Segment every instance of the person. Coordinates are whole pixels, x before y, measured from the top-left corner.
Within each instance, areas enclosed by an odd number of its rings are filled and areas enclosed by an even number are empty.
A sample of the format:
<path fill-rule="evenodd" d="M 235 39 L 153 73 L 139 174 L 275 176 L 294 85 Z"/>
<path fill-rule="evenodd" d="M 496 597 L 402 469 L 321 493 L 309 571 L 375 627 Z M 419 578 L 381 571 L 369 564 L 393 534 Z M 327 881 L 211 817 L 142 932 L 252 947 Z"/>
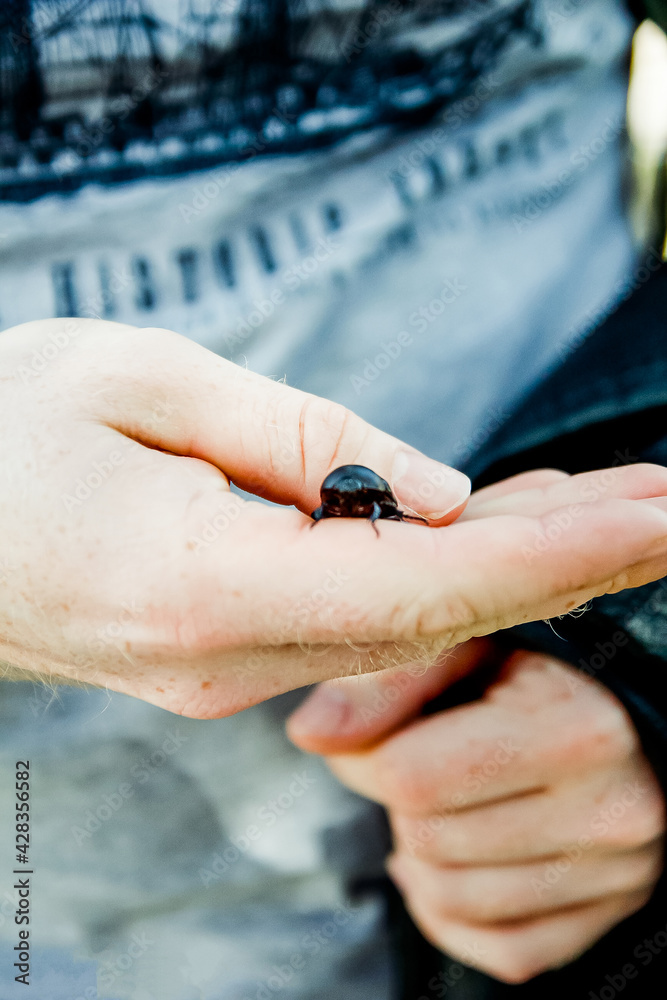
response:
<path fill-rule="evenodd" d="M 87 3 L 73 16 L 66 3 L 13 3 L 2 10 L 15 74 L 5 76 L 2 298 L 5 418 L 14 456 L 6 464 L 5 658 L 17 667 L 99 685 L 100 690 L 3 685 L 2 725 L 5 765 L 21 751 L 35 762 L 35 868 L 42 871 L 31 982 L 45 995 L 174 996 L 388 996 L 398 987 L 380 874 L 385 834 L 381 814 L 330 780 L 324 767 L 289 747 L 281 727 L 298 696 L 256 703 L 307 682 L 415 657 L 414 633 L 448 643 L 526 619 L 553 616 L 621 584 L 638 586 L 665 573 L 654 548 L 664 534 L 660 469 L 620 469 L 613 488 L 531 566 L 515 552 L 535 545 L 537 520 L 577 501 L 588 479 L 553 484 L 544 508 L 531 509 L 519 488 L 513 517 L 458 523 L 440 532 L 383 523 L 380 548 L 365 524 L 325 524 L 304 532 L 323 475 L 338 462 L 364 462 L 391 479 L 400 500 L 443 524 L 463 507 L 468 485 L 430 465 L 402 485 L 391 465 L 399 450 L 408 464 L 415 448 L 459 465 L 490 435 L 549 365 L 622 295 L 636 258 L 619 193 L 626 50 L 632 25 L 622 5 L 583 4 L 565 16 L 543 4 L 513 3 L 430 10 L 313 11 L 288 17 L 284 5 L 227 10 L 164 5 L 150 18 L 143 3 Z M 342 410 L 244 372 L 247 366 L 347 404 L 394 436 L 387 438 Z M 241 489 L 300 508 L 286 513 L 235 501 L 224 474 Z M 230 365 L 155 326 L 178 330 L 242 364 Z M 4 906 L 5 955 L 15 946 Z M 497 554 L 498 576 L 488 574 L 489 548 Z M 349 645 L 381 641 L 370 655 Z M 161 708 L 199 717 L 174 721 Z"/>

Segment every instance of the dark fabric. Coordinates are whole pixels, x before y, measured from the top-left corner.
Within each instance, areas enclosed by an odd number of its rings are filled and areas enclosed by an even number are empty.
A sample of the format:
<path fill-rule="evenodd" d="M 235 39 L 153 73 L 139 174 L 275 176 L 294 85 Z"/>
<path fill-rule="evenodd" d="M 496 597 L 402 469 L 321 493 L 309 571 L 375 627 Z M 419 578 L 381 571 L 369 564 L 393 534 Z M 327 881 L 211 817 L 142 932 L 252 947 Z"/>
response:
<path fill-rule="evenodd" d="M 638 22 L 647 17 L 655 21 L 663 30 L 667 30 L 667 0 L 628 0 L 628 7 L 631 12 Z"/>
<path fill-rule="evenodd" d="M 465 470 L 475 481 L 476 488 L 530 468 L 548 465 L 574 472 L 633 461 L 667 435 L 667 266 L 659 264 L 658 252 L 651 251 L 637 269 L 627 299 L 535 388 Z"/>
<path fill-rule="evenodd" d="M 665 30 L 667 30 L 667 4 L 666 0 L 647 0 L 644 4 L 646 14 Z"/>
<path fill-rule="evenodd" d="M 645 460 L 667 465 L 667 266 L 658 267 L 654 254 L 650 266 L 638 273 L 631 296 L 531 393 L 470 464 L 474 488 L 536 467 L 556 467 L 572 473 Z M 546 652 L 578 667 L 610 688 L 625 706 L 638 732 L 646 754 L 667 796 L 667 583 L 661 582 L 596 600 L 584 615 L 559 619 L 552 625 L 540 622 L 505 631 L 496 637 L 507 649 L 528 648 Z M 433 950 L 421 954 L 421 974 L 405 985 L 404 1000 L 430 1000 L 434 998 L 496 1000 L 568 996 L 572 1000 L 610 1000 L 617 996 L 649 1000 L 663 995 L 667 969 L 667 876 L 663 876 L 649 904 L 628 920 L 622 922 L 577 961 L 518 986 L 508 986 L 470 971 L 455 983 L 447 973 L 452 961 Z M 487 677 L 456 689 L 430 706 L 430 712 L 477 697 Z"/>

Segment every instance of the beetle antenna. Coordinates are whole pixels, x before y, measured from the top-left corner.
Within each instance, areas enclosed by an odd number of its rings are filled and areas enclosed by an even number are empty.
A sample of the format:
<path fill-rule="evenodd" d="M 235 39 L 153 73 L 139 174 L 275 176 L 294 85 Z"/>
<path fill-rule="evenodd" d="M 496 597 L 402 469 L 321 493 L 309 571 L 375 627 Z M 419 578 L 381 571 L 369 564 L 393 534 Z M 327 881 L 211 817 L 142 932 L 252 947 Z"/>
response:
<path fill-rule="evenodd" d="M 429 524 L 429 520 L 421 515 L 415 514 L 408 514 L 401 511 L 402 519 L 407 520 L 411 520 L 418 521 L 422 523 Z"/>

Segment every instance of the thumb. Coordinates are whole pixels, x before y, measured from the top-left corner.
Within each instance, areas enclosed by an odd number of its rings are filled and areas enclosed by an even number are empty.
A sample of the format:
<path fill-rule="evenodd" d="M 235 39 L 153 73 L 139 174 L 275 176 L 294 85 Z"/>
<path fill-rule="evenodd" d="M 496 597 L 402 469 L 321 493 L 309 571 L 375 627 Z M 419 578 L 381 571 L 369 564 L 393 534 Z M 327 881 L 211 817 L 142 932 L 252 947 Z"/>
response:
<path fill-rule="evenodd" d="M 455 682 L 489 661 L 494 646 L 488 639 L 472 639 L 450 650 L 445 651 L 431 667 L 415 664 L 399 670 L 387 670 L 325 682 L 316 687 L 287 721 L 287 735 L 296 745 L 308 752 L 326 755 L 350 752 L 365 748 L 385 737 L 418 715 L 424 705 Z"/>
<path fill-rule="evenodd" d="M 284 504 L 293 504 L 307 514 L 320 504 L 319 488 L 327 473 L 345 464 L 367 465 L 389 482 L 401 503 L 435 521 L 452 520 L 460 513 L 470 494 L 470 481 L 461 473 L 431 459 L 393 437 L 378 430 L 339 404 L 295 389 L 242 368 L 175 333 L 158 329 L 138 329 L 100 321 L 78 321 L 86 326 L 86 337 L 77 340 L 78 353 L 68 362 L 77 385 L 83 377 L 89 386 L 98 371 L 101 387 L 90 387 L 89 397 L 99 419 L 140 442 L 175 454 L 196 457 L 214 465 L 238 486 L 254 494 Z M 101 342 L 104 346 L 104 365 L 98 364 Z"/>

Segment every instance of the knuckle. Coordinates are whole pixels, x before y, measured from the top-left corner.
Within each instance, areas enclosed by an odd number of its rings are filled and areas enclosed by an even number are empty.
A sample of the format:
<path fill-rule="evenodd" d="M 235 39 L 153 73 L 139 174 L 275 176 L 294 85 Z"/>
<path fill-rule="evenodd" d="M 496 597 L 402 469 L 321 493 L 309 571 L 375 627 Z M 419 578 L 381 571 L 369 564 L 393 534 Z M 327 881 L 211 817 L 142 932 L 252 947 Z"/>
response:
<path fill-rule="evenodd" d="M 605 710 L 599 713 L 597 726 L 593 733 L 593 737 L 614 755 L 622 758 L 633 752 L 639 744 L 638 736 L 626 711 L 622 705 L 614 700 L 608 699 Z"/>
<path fill-rule="evenodd" d="M 596 815 L 595 831 L 606 845 L 625 851 L 649 846 L 659 841 L 665 835 L 665 804 L 661 790 L 652 772 L 638 772 L 632 781 L 622 781 L 607 798 L 604 805 Z"/>
<path fill-rule="evenodd" d="M 662 838 L 658 838 L 652 847 L 645 852 L 644 856 L 638 859 L 632 869 L 630 881 L 627 887 L 630 890 L 653 889 L 664 869 L 664 842 Z"/>
<path fill-rule="evenodd" d="M 77 338 L 88 353 L 98 353 L 102 344 L 107 358 L 125 359 L 130 352 L 134 357 L 139 353 L 154 357 L 156 351 L 163 351 L 170 342 L 183 341 L 182 336 L 170 330 L 156 327 L 136 328 L 127 324 L 115 324 L 99 319 L 83 319 L 75 321 L 82 324 L 80 333 Z"/>
<path fill-rule="evenodd" d="M 651 799 L 643 808 L 637 811 L 637 815 L 632 832 L 634 836 L 634 843 L 638 845 L 646 845 L 663 837 L 665 833 L 665 815 L 663 802 L 656 797 Z"/>
<path fill-rule="evenodd" d="M 583 754 L 587 760 L 622 761 L 630 757 L 637 749 L 639 742 L 637 733 L 624 707 L 609 692 L 603 691 L 604 697 L 596 698 L 581 721 L 580 729 L 581 739 L 574 748 L 578 754 Z"/>
<path fill-rule="evenodd" d="M 140 335 L 139 345 L 143 348 L 152 352 L 153 348 L 163 348 L 170 343 L 176 345 L 185 344 L 185 338 L 180 334 L 172 330 L 165 328 L 151 326 L 142 328 L 138 331 L 133 327 L 125 325 L 122 331 L 129 345 L 134 341 L 135 348 L 137 341 L 137 331 Z"/>
<path fill-rule="evenodd" d="M 665 835 L 665 814 L 663 801 L 660 796 L 649 794 L 645 801 L 638 802 L 634 808 L 629 808 L 620 821 L 616 837 L 614 839 L 618 846 L 625 848 L 639 847 L 647 845 Z"/>
<path fill-rule="evenodd" d="M 522 954 L 509 954 L 504 955 L 495 962 L 489 963 L 487 970 L 492 976 L 509 985 L 521 985 L 548 969 L 550 964 L 544 962 L 528 961 Z"/>
<path fill-rule="evenodd" d="M 509 985 L 521 985 L 555 965 L 544 954 L 536 955 L 530 941 L 530 924 L 525 932 L 509 931 L 505 929 L 494 931 L 484 931 L 484 953 L 477 967 L 488 974 Z"/>
<path fill-rule="evenodd" d="M 443 892 L 442 912 L 454 914 L 457 918 L 467 923 L 490 925 L 511 917 L 518 912 L 519 901 L 514 892 L 500 891 L 492 886 L 480 884 L 478 879 L 467 874 L 452 880 L 451 888 L 445 895 Z"/>
<path fill-rule="evenodd" d="M 415 818 L 415 814 L 421 814 L 428 810 L 429 802 L 429 795 L 412 763 L 400 760 L 396 754 L 386 752 L 379 754 L 375 766 L 374 779 L 384 801 L 391 803 L 392 807 L 401 814 L 400 822 L 403 828 L 402 833 L 406 836 L 411 835 L 407 832 L 415 833 L 420 821 Z"/>
<path fill-rule="evenodd" d="M 308 456 L 308 461 L 314 460 L 316 464 L 330 470 L 341 464 L 353 463 L 360 451 L 365 437 L 365 424 L 342 404 L 306 394 L 299 408 L 298 417 L 298 435 L 303 455 Z"/>
<path fill-rule="evenodd" d="M 483 947 L 469 949 L 463 948 L 460 936 L 461 925 L 447 925 L 431 930 L 431 938 L 436 941 L 438 946 L 451 954 L 459 953 L 465 962 L 475 968 L 509 985 L 521 985 L 550 968 L 552 964 L 543 957 L 538 957 L 530 954 L 526 936 L 515 932 L 510 935 L 503 930 L 493 931 L 471 924 L 464 924 L 466 935 L 475 930 L 483 931 Z"/>
<path fill-rule="evenodd" d="M 400 812 L 391 812 L 390 817 L 392 829 L 396 843 L 404 853 L 423 862 L 432 864 L 437 867 L 443 863 L 442 828 L 444 821 L 440 822 L 440 816 L 434 822 L 432 817 L 421 819 L 413 815 Z"/>

